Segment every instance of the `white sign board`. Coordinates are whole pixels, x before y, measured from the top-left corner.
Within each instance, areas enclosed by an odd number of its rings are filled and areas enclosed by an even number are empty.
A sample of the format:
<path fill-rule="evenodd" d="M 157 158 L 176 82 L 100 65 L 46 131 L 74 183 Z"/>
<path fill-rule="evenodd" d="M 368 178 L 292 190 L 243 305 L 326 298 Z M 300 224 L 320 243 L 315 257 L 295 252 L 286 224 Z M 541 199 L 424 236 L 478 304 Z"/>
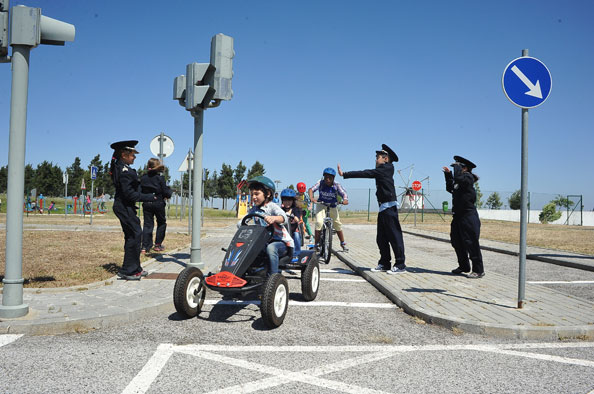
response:
<path fill-rule="evenodd" d="M 188 171 L 189 166 L 188 165 L 189 161 L 188 159 L 190 155 L 190 153 L 188 153 L 185 157 L 180 166 L 178 170 L 180 172 L 184 172 Z M 193 165 L 192 163 L 192 167 L 193 169 Z"/>
<path fill-rule="evenodd" d="M 174 145 L 173 140 L 169 137 L 163 134 L 163 156 L 164 158 L 169 156 L 173 153 L 174 149 Z M 152 153 L 158 157 L 160 152 L 161 135 L 157 135 L 150 143 L 150 149 Z"/>

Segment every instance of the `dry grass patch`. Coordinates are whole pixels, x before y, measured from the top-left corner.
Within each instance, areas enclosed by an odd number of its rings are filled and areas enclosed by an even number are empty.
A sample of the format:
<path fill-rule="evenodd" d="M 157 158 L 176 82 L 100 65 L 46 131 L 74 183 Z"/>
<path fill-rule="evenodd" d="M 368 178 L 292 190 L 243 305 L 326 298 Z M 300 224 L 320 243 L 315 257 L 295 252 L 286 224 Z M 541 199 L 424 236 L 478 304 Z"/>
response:
<path fill-rule="evenodd" d="M 107 279 L 113 276 L 121 265 L 124 253 L 123 249 L 124 241 L 122 232 L 45 231 L 27 231 L 23 232 L 23 276 L 25 280 L 25 287 L 66 287 L 86 284 Z M 190 245 L 191 239 L 187 234 L 168 232 L 164 243 L 169 251 Z M 6 233 L 3 229 L 0 233 L 0 261 L 5 262 L 5 245 Z M 141 261 L 145 261 L 155 256 L 150 253 L 146 256 L 141 257 Z M 1 264 L 0 269 L 0 277 L 4 276 L 5 264 Z"/>
<path fill-rule="evenodd" d="M 584 226 L 569 226 L 534 223 L 529 223 L 527 229 L 527 242 L 528 246 L 532 246 L 565 251 L 590 255 L 594 255 L 594 227 Z M 481 239 L 486 239 L 511 243 L 518 244 L 520 235 L 520 224 L 516 222 L 489 220 L 482 220 L 481 225 Z M 449 234 L 450 230 L 450 221 L 446 222 L 438 223 L 417 223 L 417 228 L 422 229 L 437 231 Z"/>

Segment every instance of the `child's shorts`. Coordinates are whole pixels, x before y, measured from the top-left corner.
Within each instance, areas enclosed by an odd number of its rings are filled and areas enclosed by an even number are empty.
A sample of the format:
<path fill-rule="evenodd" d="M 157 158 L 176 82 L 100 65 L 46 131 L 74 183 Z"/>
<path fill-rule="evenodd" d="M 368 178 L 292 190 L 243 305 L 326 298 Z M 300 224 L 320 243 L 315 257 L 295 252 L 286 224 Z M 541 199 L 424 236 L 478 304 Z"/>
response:
<path fill-rule="evenodd" d="M 317 212 L 315 216 L 315 230 L 320 231 L 323 226 L 323 220 L 325 217 L 325 205 L 316 204 L 317 208 L 316 207 Z M 333 220 L 333 228 L 337 231 L 341 231 L 341 224 L 337 207 L 330 207 L 330 216 Z"/>

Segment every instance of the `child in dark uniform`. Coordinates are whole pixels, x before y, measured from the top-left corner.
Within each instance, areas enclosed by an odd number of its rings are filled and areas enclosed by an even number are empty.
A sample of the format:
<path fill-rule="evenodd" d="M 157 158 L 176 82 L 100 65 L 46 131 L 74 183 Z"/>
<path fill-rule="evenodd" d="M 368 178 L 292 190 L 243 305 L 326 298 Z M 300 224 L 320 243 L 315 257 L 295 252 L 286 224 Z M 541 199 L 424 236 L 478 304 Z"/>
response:
<path fill-rule="evenodd" d="M 339 164 L 337 168 L 339 174 L 345 178 L 374 178 L 376 185 L 376 195 L 379 206 L 376 241 L 380 254 L 380 259 L 377 267 L 371 270 L 374 272 L 387 272 L 389 274 L 398 274 L 406 272 L 404 244 L 401 227 L 398 219 L 397 198 L 395 190 L 393 177 L 394 171 L 394 167 L 392 163 L 398 161 L 398 156 L 386 145 L 382 143 L 382 149 L 376 152 L 376 161 L 375 168 L 359 171 L 355 171 L 343 172 Z M 391 268 L 391 262 L 390 245 L 395 255 L 395 264 Z"/>
<path fill-rule="evenodd" d="M 165 237 L 167 224 L 166 221 L 165 208 L 166 204 L 165 200 L 170 198 L 172 194 L 171 190 L 167 185 L 164 177 L 160 174 L 165 170 L 163 165 L 157 158 L 152 158 L 148 160 L 147 166 L 148 172 L 142 176 L 140 183 L 142 193 L 155 193 L 156 200 L 152 202 L 143 202 L 143 224 L 142 247 L 141 254 L 149 251 L 153 246 L 153 241 L 152 234 L 154 226 L 154 220 L 156 217 L 157 227 L 155 238 L 154 251 L 161 252 L 165 250 L 162 244 Z"/>
<path fill-rule="evenodd" d="M 155 194 L 144 194 L 140 192 L 140 183 L 136 171 L 131 167 L 138 152 L 135 148 L 138 141 L 131 140 L 112 143 L 111 147 L 114 151 L 111 163 L 111 177 L 115 187 L 113 211 L 120 221 L 125 236 L 124 257 L 122 268 L 117 274 L 120 278 L 128 280 L 139 280 L 148 274 L 140 265 L 140 254 L 142 230 L 140 226 L 140 221 L 136 213 L 136 201 L 155 201 Z"/>
<path fill-rule="evenodd" d="M 453 218 L 451 224 L 451 243 L 455 250 L 459 266 L 451 272 L 456 275 L 470 272 L 469 256 L 472 263 L 472 271 L 467 277 L 474 279 L 481 278 L 485 275 L 479 241 L 481 223 L 475 206 L 476 198 L 476 192 L 473 184 L 478 181 L 479 177 L 471 172 L 476 167 L 474 163 L 460 156 L 454 156 L 453 172 L 447 167 L 443 167 L 446 185 L 446 190 L 452 194 L 452 206 Z"/>

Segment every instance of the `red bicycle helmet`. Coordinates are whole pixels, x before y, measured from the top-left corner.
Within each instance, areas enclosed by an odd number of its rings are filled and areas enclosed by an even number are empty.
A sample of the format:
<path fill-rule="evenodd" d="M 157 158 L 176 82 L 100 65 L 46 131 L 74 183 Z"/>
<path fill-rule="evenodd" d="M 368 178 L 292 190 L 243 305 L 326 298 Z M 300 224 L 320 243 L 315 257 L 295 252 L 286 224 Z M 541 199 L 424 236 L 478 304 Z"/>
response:
<path fill-rule="evenodd" d="M 298 192 L 303 193 L 306 191 L 306 187 L 305 183 L 301 182 L 300 181 L 297 185 L 297 188 Z"/>

